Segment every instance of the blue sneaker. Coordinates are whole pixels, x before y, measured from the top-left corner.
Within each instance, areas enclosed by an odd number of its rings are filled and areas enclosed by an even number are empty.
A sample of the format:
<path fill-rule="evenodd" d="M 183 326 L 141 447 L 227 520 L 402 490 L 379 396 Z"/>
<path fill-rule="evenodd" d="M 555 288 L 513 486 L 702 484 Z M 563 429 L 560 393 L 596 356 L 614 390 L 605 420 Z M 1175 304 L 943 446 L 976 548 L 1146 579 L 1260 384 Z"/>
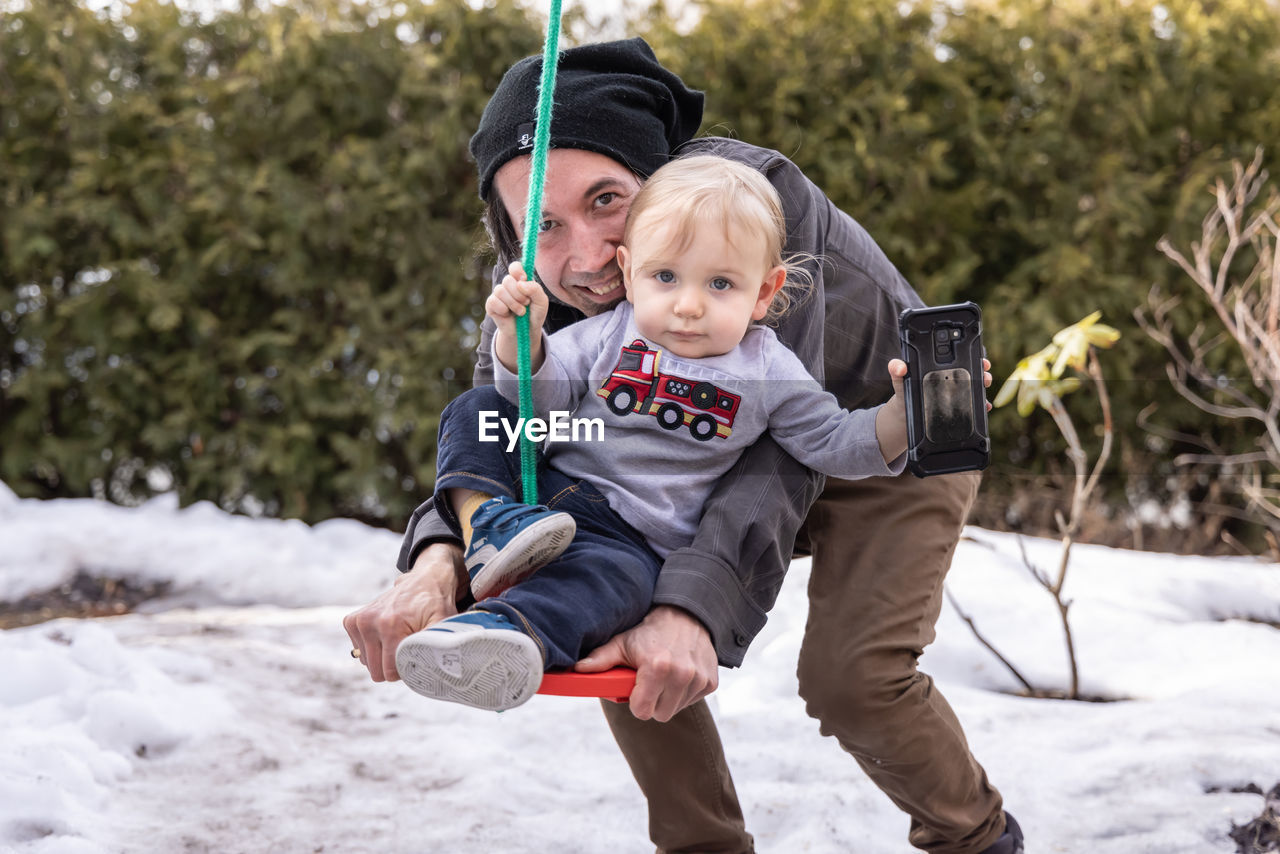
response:
<path fill-rule="evenodd" d="M 563 553 L 576 534 L 576 524 L 569 514 L 551 510 L 541 505 L 527 505 L 507 497 L 497 497 L 484 502 L 471 517 L 473 536 L 464 556 L 464 563 L 469 575 L 472 595 L 478 600 L 497 595 L 525 578 Z"/>
<path fill-rule="evenodd" d="M 396 651 L 396 665 L 401 678 L 410 689 L 424 696 L 493 711 L 501 711 L 521 705 L 535 694 L 541 682 L 544 667 L 542 655 L 536 642 L 502 615 L 480 610 L 472 610 L 448 618 L 403 640 Z"/>

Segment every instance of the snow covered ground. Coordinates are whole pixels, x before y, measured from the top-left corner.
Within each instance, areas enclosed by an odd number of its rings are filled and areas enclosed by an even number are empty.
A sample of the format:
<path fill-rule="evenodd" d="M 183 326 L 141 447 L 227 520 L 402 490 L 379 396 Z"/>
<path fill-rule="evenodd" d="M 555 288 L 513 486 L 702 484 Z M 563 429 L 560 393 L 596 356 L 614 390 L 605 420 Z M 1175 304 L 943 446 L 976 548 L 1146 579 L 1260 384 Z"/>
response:
<path fill-rule="evenodd" d="M 398 684 L 374 685 L 350 656 L 340 617 L 391 582 L 398 537 L 341 519 L 317 525 L 230 517 L 206 504 L 180 510 L 170 497 L 130 510 L 91 501 L 26 502 L 0 484 L 0 602 L 61 585 L 79 570 L 142 582 L 170 581 L 170 595 L 140 613 L 100 620 L 61 620 L 0 632 L 0 851 L 48 854 L 211 852 L 405 852 L 649 852 L 643 803 L 593 701 L 541 696 L 503 715 L 427 701 Z M 1280 631 L 1264 622 L 1280 622 L 1280 567 L 1241 559 L 1184 558 L 1077 545 L 1068 579 L 1085 693 L 1124 698 L 1122 702 L 1084 703 L 1023 699 L 1006 693 L 1017 685 L 947 606 L 923 664 L 955 706 L 976 753 L 1028 834 L 1029 852 L 1201 854 L 1236 850 L 1226 832 L 1260 813 L 1262 798 L 1229 790 L 1252 782 L 1267 790 L 1280 779 Z M 805 617 L 806 562 L 796 562 L 766 629 L 739 670 L 726 671 L 713 702 L 748 820 L 761 852 L 906 852 L 906 820 L 807 716 L 795 692 L 794 666 Z M 1038 685 L 1064 687 L 1067 664 L 1053 603 L 1023 569 L 1014 537 L 971 528 L 957 555 L 948 586 L 983 632 Z M 1057 544 L 1028 539 L 1032 559 L 1053 566 Z"/>

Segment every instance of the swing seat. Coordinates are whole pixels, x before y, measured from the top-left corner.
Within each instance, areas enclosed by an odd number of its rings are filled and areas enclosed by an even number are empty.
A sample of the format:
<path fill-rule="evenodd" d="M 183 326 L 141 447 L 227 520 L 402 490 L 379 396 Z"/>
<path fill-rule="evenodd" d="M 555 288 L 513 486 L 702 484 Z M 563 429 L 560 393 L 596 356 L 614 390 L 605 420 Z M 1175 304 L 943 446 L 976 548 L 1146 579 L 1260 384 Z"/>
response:
<path fill-rule="evenodd" d="M 629 698 L 634 687 L 636 672 L 633 668 L 616 667 L 606 671 L 595 673 L 582 673 L 571 671 L 553 671 L 545 673 L 537 694 L 578 697 L 597 697 L 619 703 L 626 702 Z"/>

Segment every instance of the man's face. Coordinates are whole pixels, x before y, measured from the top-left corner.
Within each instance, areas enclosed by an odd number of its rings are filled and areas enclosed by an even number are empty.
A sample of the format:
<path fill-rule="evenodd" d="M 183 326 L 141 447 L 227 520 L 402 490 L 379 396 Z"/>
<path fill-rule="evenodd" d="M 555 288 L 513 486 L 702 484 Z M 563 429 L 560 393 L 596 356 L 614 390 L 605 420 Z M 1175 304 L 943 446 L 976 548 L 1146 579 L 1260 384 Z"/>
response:
<path fill-rule="evenodd" d="M 601 154 L 574 149 L 554 149 L 548 152 L 542 219 L 536 259 L 537 274 L 552 295 L 590 317 L 610 309 L 624 298 L 624 288 L 616 257 L 630 203 L 641 186 L 638 178 L 625 166 Z M 510 216 L 517 235 L 523 240 L 531 159 L 526 155 L 507 161 L 494 175 L 494 188 Z"/>

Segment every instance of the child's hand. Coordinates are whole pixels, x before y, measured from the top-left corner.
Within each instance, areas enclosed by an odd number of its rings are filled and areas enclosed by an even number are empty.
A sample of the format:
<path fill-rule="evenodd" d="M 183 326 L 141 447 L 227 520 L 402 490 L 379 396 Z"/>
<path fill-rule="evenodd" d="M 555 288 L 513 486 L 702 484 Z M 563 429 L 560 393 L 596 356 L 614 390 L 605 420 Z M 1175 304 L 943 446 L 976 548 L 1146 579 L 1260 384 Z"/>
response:
<path fill-rule="evenodd" d="M 908 372 L 908 365 L 901 359 L 893 359 L 888 362 L 887 369 L 893 386 L 894 396 L 889 403 L 901 404 L 905 414 L 905 378 Z"/>
<path fill-rule="evenodd" d="M 890 464 L 907 450 L 907 441 L 904 379 L 908 371 L 907 364 L 902 359 L 894 359 L 889 361 L 887 368 L 894 390 L 893 396 L 877 412 L 875 421 L 876 435 L 885 463 Z"/>
<path fill-rule="evenodd" d="M 508 274 L 494 289 L 485 302 L 486 313 L 494 320 L 500 334 L 515 338 L 515 318 L 530 311 L 530 327 L 531 337 L 536 338 L 546 316 L 549 302 L 545 292 L 537 282 L 528 281 L 521 264 L 518 260 L 510 265 Z"/>
<path fill-rule="evenodd" d="M 494 289 L 485 304 L 486 313 L 495 321 L 497 332 L 494 341 L 494 349 L 497 359 L 509 372 L 517 371 L 516 317 L 529 313 L 530 351 L 532 369 L 537 372 L 543 361 L 541 328 L 547 314 L 549 299 L 540 284 L 527 280 L 521 263 L 517 261 L 510 264 L 508 274 Z"/>

